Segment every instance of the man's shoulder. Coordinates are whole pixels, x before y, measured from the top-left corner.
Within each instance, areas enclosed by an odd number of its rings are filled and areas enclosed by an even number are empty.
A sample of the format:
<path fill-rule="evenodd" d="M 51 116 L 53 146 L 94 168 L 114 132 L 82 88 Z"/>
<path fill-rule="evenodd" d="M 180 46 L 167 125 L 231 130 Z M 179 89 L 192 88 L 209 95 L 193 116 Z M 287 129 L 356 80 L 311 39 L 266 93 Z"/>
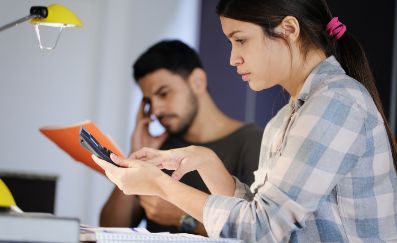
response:
<path fill-rule="evenodd" d="M 160 148 L 161 150 L 165 150 L 177 148 L 186 147 L 192 144 L 183 139 L 179 136 L 170 135 L 165 141 Z"/>
<path fill-rule="evenodd" d="M 263 129 L 254 124 L 244 124 L 229 134 L 223 137 L 218 139 L 215 141 L 213 141 L 213 143 L 220 144 L 227 144 L 229 148 L 232 143 L 235 146 L 240 146 L 244 144 L 251 144 L 260 143 L 263 133 Z"/>
<path fill-rule="evenodd" d="M 263 133 L 263 128 L 258 127 L 256 124 L 251 123 L 247 124 L 243 124 L 239 127 L 225 136 L 219 138 L 209 142 L 205 143 L 191 143 L 185 140 L 179 136 L 169 136 L 163 144 L 160 149 L 164 150 L 169 149 L 184 147 L 192 145 L 195 145 L 207 147 L 214 149 L 215 148 L 222 147 L 226 144 L 228 148 L 232 144 L 236 146 L 241 146 L 237 144 L 247 144 L 260 143 Z"/>
<path fill-rule="evenodd" d="M 257 137 L 261 138 L 263 134 L 264 129 L 259 127 L 255 124 L 251 123 L 247 124 L 245 124 L 243 125 L 233 133 L 231 135 L 235 136 L 239 138 L 253 138 Z"/>

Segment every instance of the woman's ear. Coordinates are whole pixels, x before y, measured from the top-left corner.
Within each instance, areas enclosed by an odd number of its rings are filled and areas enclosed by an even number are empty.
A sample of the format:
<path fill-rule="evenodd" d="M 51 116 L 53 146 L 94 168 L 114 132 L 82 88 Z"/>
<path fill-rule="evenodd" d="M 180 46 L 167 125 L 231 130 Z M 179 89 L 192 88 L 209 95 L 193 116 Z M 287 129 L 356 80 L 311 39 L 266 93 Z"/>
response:
<path fill-rule="evenodd" d="M 195 68 L 192 72 L 188 78 L 188 81 L 189 85 L 194 93 L 199 94 L 200 94 L 207 91 L 207 81 L 206 74 L 203 69 L 199 68 Z"/>
<path fill-rule="evenodd" d="M 291 16 L 286 16 L 276 28 L 277 33 L 281 34 L 286 40 L 291 42 L 295 42 L 299 39 L 300 31 L 300 27 L 299 22 L 295 17 Z"/>

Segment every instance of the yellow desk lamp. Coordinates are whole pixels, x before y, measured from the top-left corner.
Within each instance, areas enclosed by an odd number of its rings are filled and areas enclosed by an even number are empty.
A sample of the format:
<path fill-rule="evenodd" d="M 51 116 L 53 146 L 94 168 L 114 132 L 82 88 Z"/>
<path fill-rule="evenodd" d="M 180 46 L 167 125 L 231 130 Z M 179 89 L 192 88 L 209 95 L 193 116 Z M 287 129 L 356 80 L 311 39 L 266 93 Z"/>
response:
<path fill-rule="evenodd" d="M 62 5 L 58 4 L 53 4 L 47 7 L 43 6 L 32 6 L 30 9 L 30 14 L 27 16 L 0 27 L 0 32 L 4 30 L 17 25 L 23 22 L 30 20 L 30 23 L 33 24 L 35 29 L 37 38 L 41 49 L 51 50 L 55 48 L 58 42 L 60 36 L 63 29 L 67 27 L 81 27 L 82 23 L 80 19 L 71 11 L 66 7 Z M 59 32 L 54 45 L 51 47 L 47 47 L 43 46 L 41 41 L 40 34 L 39 26 L 59 27 Z"/>

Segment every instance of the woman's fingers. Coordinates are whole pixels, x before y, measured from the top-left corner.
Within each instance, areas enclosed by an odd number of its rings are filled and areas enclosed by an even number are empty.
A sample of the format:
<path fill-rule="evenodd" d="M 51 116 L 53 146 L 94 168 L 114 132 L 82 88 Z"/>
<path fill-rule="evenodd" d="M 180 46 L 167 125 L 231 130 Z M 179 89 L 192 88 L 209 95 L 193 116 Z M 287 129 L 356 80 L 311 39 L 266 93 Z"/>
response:
<path fill-rule="evenodd" d="M 116 166 L 115 166 L 112 164 L 99 158 L 93 154 L 91 156 L 95 163 L 96 163 L 103 169 L 104 169 L 106 175 L 111 181 L 117 185 L 117 181 L 115 177 L 117 169 L 120 169 Z"/>
<path fill-rule="evenodd" d="M 187 173 L 183 172 L 183 170 L 178 169 L 174 171 L 171 176 L 172 178 L 179 181 L 179 180 Z"/>
<path fill-rule="evenodd" d="M 162 151 L 160 150 L 145 147 L 131 154 L 130 159 L 140 160 L 145 161 L 153 160 L 154 161 L 158 161 L 158 159 L 162 153 Z M 159 165 L 157 164 L 156 164 L 154 165 Z M 154 159 L 157 158 L 156 160 Z"/>
<path fill-rule="evenodd" d="M 118 165 L 122 167 L 130 167 L 130 166 L 132 162 L 126 159 L 124 159 L 121 157 L 120 157 L 113 153 L 111 153 L 110 157 L 113 162 Z"/>
<path fill-rule="evenodd" d="M 91 157 L 94 161 L 96 163 L 102 168 L 106 171 L 108 171 L 112 170 L 115 166 L 110 163 L 99 158 L 93 154 L 92 153 Z"/>

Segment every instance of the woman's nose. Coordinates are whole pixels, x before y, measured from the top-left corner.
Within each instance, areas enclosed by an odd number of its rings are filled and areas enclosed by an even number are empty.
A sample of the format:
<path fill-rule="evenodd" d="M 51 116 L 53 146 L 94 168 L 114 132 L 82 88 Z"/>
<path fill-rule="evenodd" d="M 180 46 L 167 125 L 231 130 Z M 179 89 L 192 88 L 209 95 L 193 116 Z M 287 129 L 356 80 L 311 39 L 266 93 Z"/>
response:
<path fill-rule="evenodd" d="M 243 63 L 243 60 L 241 56 L 239 55 L 238 55 L 232 51 L 230 57 L 230 65 L 233 66 L 237 66 Z"/>

